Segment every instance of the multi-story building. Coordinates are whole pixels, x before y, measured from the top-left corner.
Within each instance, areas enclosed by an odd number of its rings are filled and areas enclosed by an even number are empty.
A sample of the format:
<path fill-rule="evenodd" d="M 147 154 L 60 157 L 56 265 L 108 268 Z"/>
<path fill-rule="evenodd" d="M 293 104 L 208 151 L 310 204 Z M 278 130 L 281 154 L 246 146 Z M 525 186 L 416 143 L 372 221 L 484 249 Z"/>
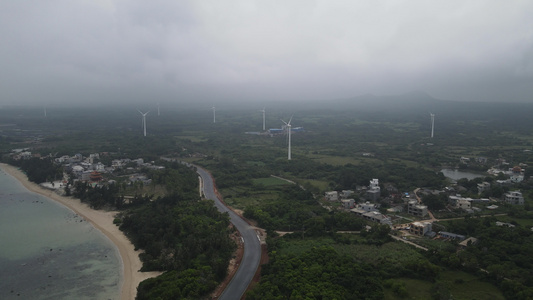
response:
<path fill-rule="evenodd" d="M 509 204 L 516 205 L 523 205 L 524 203 L 524 199 L 521 192 L 517 191 L 513 191 L 506 193 L 504 196 L 504 201 Z"/>
<path fill-rule="evenodd" d="M 350 209 L 354 207 L 355 201 L 354 199 L 341 199 L 341 202 L 343 206 L 343 208 L 348 209 Z"/>
<path fill-rule="evenodd" d="M 465 199 L 461 198 L 462 199 L 457 199 L 455 207 L 457 208 L 466 209 L 471 209 L 471 201 L 469 199 Z"/>
<path fill-rule="evenodd" d="M 354 191 L 350 190 L 342 190 L 340 194 L 340 197 L 343 199 L 347 199 L 353 195 L 354 193 Z"/>
<path fill-rule="evenodd" d="M 418 204 L 419 203 L 415 200 L 410 200 L 408 203 L 408 213 L 416 216 L 423 217 L 427 215 L 428 214 L 427 210 L 427 206 Z"/>
<path fill-rule="evenodd" d="M 409 228 L 409 232 L 416 235 L 423 236 L 427 233 L 432 231 L 432 223 L 428 222 L 414 222 L 410 224 Z"/>
<path fill-rule="evenodd" d="M 384 215 L 377 211 L 370 211 L 372 212 L 368 212 L 362 215 L 365 219 L 382 224 L 392 225 L 391 219 L 388 216 Z"/>
<path fill-rule="evenodd" d="M 379 200 L 379 198 L 381 195 L 380 191 L 379 180 L 377 179 L 372 179 L 370 182 L 368 189 L 366 192 L 366 197 L 368 200 L 375 201 Z"/>

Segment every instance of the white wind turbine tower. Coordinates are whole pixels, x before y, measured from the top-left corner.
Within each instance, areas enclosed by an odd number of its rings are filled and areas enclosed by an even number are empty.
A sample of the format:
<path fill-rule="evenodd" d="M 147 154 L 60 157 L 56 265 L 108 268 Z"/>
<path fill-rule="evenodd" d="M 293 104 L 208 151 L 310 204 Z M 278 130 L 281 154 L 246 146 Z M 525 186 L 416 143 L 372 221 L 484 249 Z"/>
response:
<path fill-rule="evenodd" d="M 216 123 L 216 119 L 215 114 L 216 116 L 216 109 L 214 105 L 211 109 L 213 110 L 213 123 Z"/>
<path fill-rule="evenodd" d="M 265 131 L 265 111 L 266 113 L 265 108 L 264 108 L 261 110 L 259 111 L 262 112 L 263 116 L 263 131 Z"/>
<path fill-rule="evenodd" d="M 47 117 L 47 113 L 46 106 L 44 108 L 44 117 L 46 118 Z"/>
<path fill-rule="evenodd" d="M 144 113 L 139 110 L 138 111 L 142 116 L 142 126 L 144 134 L 145 137 L 146 135 L 146 116 L 149 112 L 149 111 L 145 113 Z"/>
<path fill-rule="evenodd" d="M 158 101 L 157 106 L 158 117 L 159 115 L 160 117 L 160 105 Z"/>
<path fill-rule="evenodd" d="M 284 123 L 285 123 L 287 131 L 288 131 L 288 160 L 291 160 L 291 125 L 292 115 L 291 118 L 290 117 L 289 122 L 285 122 L 284 120 L 280 120 Z"/>
<path fill-rule="evenodd" d="M 431 122 L 431 138 L 435 137 L 434 136 L 434 122 L 435 114 L 431 113 L 430 112 Z"/>

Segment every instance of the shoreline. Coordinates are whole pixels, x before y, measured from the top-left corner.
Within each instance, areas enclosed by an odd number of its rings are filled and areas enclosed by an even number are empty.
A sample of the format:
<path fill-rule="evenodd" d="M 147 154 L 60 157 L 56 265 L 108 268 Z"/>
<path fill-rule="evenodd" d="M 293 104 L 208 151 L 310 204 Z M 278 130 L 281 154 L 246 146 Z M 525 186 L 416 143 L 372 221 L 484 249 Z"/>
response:
<path fill-rule="evenodd" d="M 134 245 L 130 241 L 119 229 L 113 222 L 114 216 L 119 211 L 103 211 L 91 209 L 88 205 L 75 198 L 60 196 L 53 191 L 46 189 L 35 183 L 29 181 L 24 173 L 13 166 L 4 163 L 0 163 L 0 169 L 17 180 L 27 189 L 31 192 L 37 193 L 54 201 L 70 209 L 90 222 L 92 226 L 104 234 L 116 247 L 121 258 L 122 270 L 120 297 L 121 300 L 128 300 L 135 299 L 137 292 L 137 287 L 142 280 L 157 276 L 163 272 L 140 272 L 142 265 L 139 256 L 140 251 L 135 251 Z"/>

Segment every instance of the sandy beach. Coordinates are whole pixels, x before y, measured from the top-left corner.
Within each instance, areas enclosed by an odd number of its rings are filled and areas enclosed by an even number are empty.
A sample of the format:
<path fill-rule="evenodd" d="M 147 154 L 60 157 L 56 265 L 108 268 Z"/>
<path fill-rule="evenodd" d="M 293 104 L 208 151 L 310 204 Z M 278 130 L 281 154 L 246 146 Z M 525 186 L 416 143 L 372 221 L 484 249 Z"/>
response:
<path fill-rule="evenodd" d="M 43 188 L 37 184 L 33 183 L 28 180 L 26 175 L 15 167 L 6 164 L 0 163 L 0 168 L 23 184 L 27 189 L 51 199 L 69 208 L 89 222 L 111 240 L 117 247 L 122 260 L 123 272 L 121 295 L 121 300 L 126 300 L 135 299 L 137 286 L 142 280 L 162 274 L 159 272 L 139 272 L 142 266 L 139 256 L 139 251 L 135 251 L 134 246 L 113 222 L 114 215 L 118 212 L 93 210 L 86 204 L 75 198 L 60 196 L 53 191 Z"/>

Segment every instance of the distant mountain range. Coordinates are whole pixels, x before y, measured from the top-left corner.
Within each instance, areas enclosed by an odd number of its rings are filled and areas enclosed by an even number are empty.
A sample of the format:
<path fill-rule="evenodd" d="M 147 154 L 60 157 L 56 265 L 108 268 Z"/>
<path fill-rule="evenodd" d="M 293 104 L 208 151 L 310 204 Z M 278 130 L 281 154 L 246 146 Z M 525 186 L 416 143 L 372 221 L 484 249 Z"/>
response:
<path fill-rule="evenodd" d="M 414 91 L 403 94 L 378 96 L 371 94 L 366 94 L 350 98 L 340 99 L 312 103 L 321 106 L 326 105 L 328 108 L 338 110 L 355 109 L 363 111 L 392 111 L 403 112 L 410 111 L 418 113 L 430 113 L 451 115 L 455 114 L 462 115 L 468 115 L 475 118 L 476 115 L 483 114 L 487 114 L 496 116 L 504 114 L 515 113 L 519 116 L 526 117 L 533 113 L 533 103 L 514 103 L 492 102 L 467 102 L 438 99 L 433 97 L 427 93 L 422 91 Z"/>

